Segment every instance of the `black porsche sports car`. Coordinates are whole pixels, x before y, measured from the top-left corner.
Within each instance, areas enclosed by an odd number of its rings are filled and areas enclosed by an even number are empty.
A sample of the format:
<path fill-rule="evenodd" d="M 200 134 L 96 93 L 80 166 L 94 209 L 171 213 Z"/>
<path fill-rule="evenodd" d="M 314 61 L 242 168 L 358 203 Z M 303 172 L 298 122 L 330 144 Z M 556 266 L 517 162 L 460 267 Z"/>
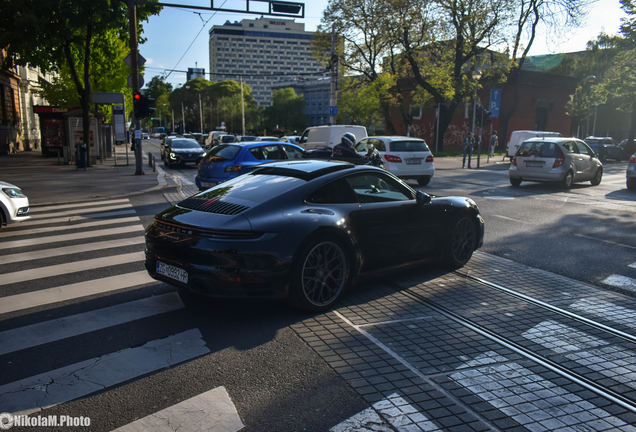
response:
<path fill-rule="evenodd" d="M 355 165 L 340 161 L 314 160 L 297 160 L 270 163 L 184 200 L 157 215 L 146 231 L 146 267 L 152 278 L 204 295 L 220 298 L 286 298 L 297 307 L 311 311 L 323 311 L 333 306 L 349 285 L 366 276 L 373 276 L 424 261 L 438 261 L 450 267 L 461 267 L 469 261 L 474 250 L 483 245 L 484 222 L 474 201 L 461 197 L 432 198 L 421 191 L 416 191 L 386 171 L 367 165 Z"/>

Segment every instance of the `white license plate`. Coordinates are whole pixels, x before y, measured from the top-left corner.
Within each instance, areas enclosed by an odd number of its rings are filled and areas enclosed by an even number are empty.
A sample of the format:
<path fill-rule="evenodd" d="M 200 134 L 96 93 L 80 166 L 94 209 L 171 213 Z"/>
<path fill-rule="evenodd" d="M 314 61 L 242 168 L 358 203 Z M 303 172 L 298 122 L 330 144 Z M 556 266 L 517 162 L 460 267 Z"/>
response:
<path fill-rule="evenodd" d="M 196 165 L 196 162 L 186 162 L 185 165 Z"/>
<path fill-rule="evenodd" d="M 188 283 L 188 273 L 184 270 L 180 268 L 157 261 L 156 266 L 156 272 L 160 274 L 184 283 Z"/>
<path fill-rule="evenodd" d="M 527 161 L 526 163 L 525 161 L 525 166 L 528 167 L 542 167 L 544 166 L 544 162 L 537 162 Z"/>
<path fill-rule="evenodd" d="M 420 164 L 422 163 L 422 159 L 407 159 L 405 160 L 406 164 L 412 165 L 416 164 Z"/>
<path fill-rule="evenodd" d="M 205 187 L 212 187 L 217 185 L 217 183 L 215 182 L 201 182 L 202 186 Z"/>

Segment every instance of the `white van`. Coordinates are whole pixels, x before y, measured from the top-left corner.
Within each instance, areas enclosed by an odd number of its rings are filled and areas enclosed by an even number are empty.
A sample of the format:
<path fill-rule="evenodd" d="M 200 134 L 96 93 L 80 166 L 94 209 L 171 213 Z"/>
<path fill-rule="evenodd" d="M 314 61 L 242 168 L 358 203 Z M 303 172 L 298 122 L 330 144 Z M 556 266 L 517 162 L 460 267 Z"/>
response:
<path fill-rule="evenodd" d="M 219 130 L 220 131 L 216 131 L 210 132 L 208 136 L 205 140 L 205 148 L 208 149 L 214 146 L 216 141 L 218 137 L 223 135 L 227 135 L 227 132 Z"/>
<path fill-rule="evenodd" d="M 321 126 L 308 127 L 303 133 L 298 141 L 298 145 L 308 150 L 311 149 L 327 147 L 331 149 L 341 142 L 341 138 L 345 133 L 350 132 L 355 135 L 357 141 L 367 137 L 367 131 L 364 126 L 354 125 L 327 125 Z"/>
<path fill-rule="evenodd" d="M 512 131 L 510 140 L 507 144 L 507 156 L 512 159 L 516 154 L 516 153 L 523 142 L 531 138 L 540 137 L 563 137 L 559 132 L 539 131 L 522 130 L 518 131 Z"/>

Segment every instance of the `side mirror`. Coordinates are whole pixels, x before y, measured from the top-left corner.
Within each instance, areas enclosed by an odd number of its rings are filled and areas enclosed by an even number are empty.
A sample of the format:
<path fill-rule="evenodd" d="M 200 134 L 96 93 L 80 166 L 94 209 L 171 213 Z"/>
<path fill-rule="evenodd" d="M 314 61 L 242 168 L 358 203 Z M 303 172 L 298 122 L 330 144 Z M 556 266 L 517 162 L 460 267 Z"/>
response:
<path fill-rule="evenodd" d="M 427 204 L 431 202 L 431 197 L 427 194 L 423 192 L 418 190 L 416 193 L 416 200 L 417 204 L 422 205 Z"/>

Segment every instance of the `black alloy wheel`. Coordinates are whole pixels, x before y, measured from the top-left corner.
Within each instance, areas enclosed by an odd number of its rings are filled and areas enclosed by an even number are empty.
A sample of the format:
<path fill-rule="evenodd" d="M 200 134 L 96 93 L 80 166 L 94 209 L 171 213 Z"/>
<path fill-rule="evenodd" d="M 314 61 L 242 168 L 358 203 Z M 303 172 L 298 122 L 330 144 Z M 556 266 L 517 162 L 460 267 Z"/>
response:
<path fill-rule="evenodd" d="M 471 218 L 464 216 L 455 222 L 450 238 L 447 241 L 444 260 L 445 264 L 452 268 L 458 268 L 464 266 L 470 259 L 476 248 L 477 242 L 477 230 L 475 224 Z"/>
<path fill-rule="evenodd" d="M 319 312 L 327 310 L 333 306 L 345 290 L 349 279 L 349 259 L 345 249 L 339 240 L 332 238 L 311 240 L 301 251 L 294 270 L 290 296 L 293 304 L 297 307 L 312 312 Z"/>

